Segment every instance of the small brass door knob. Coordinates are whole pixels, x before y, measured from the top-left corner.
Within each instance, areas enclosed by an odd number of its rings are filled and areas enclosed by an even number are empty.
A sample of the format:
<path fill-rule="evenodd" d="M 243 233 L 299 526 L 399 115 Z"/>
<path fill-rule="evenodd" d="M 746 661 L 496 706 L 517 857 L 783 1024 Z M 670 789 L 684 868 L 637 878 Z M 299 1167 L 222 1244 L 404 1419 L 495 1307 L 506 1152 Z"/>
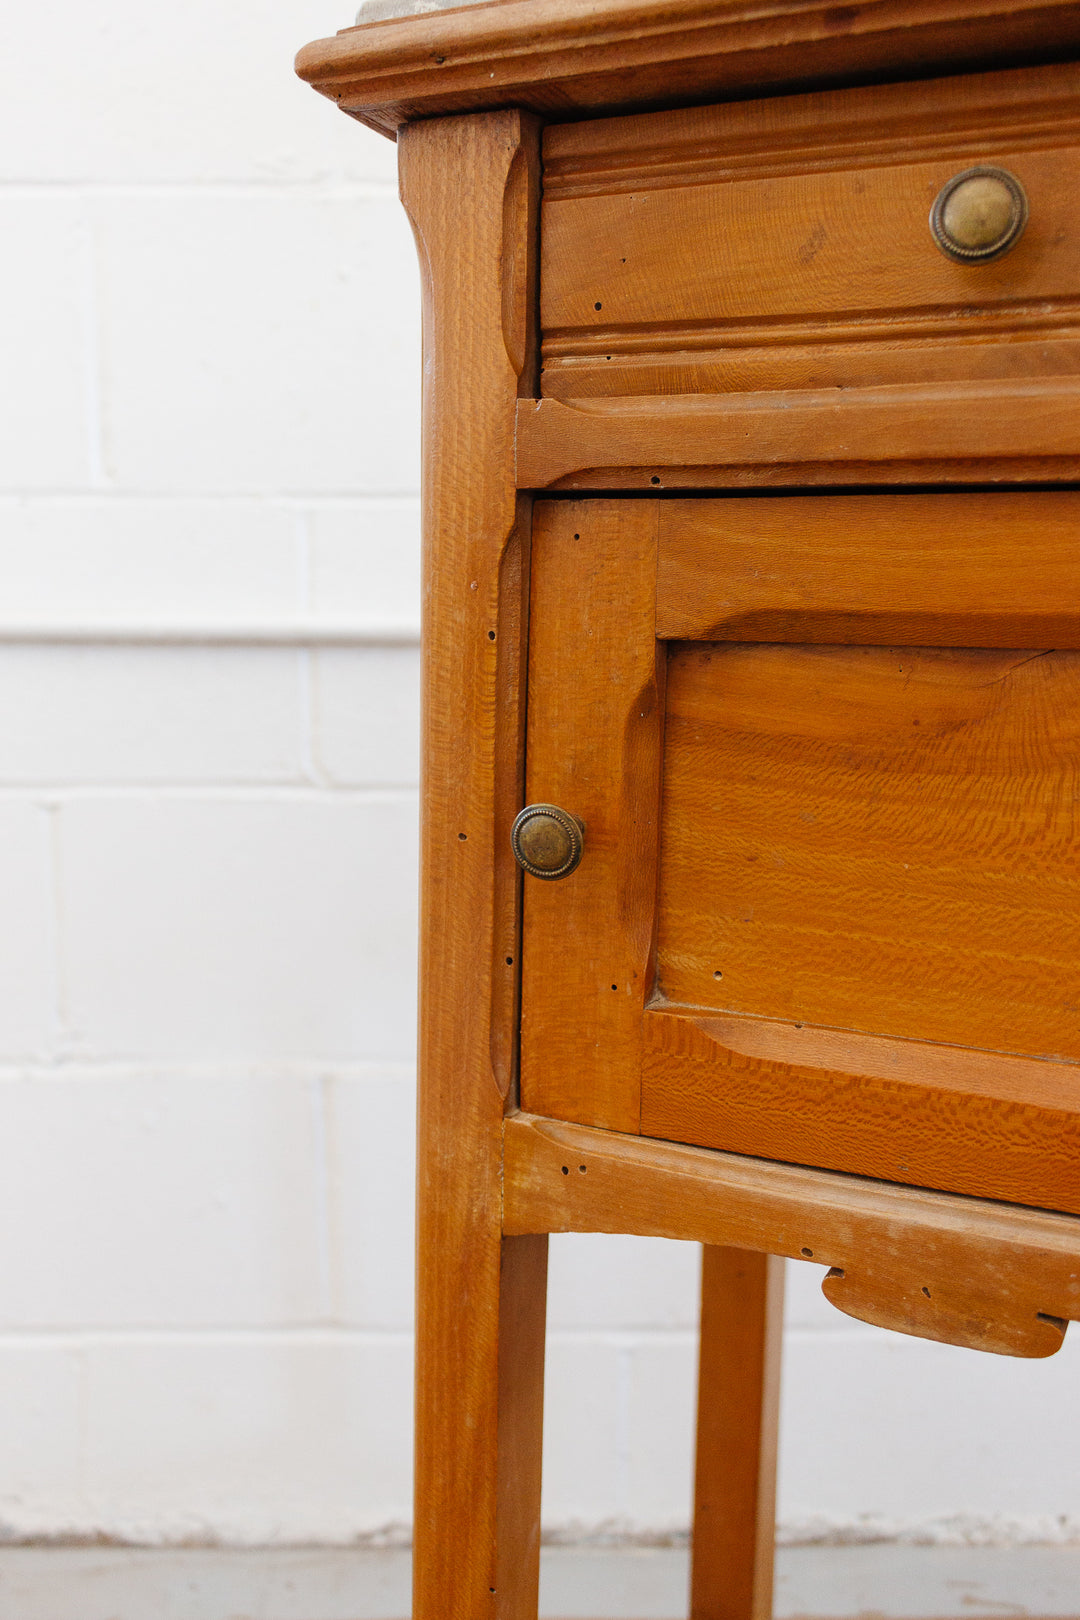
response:
<path fill-rule="evenodd" d="M 511 834 L 513 852 L 520 866 L 532 876 L 546 880 L 563 878 L 575 870 L 580 861 L 584 846 L 584 827 L 577 818 L 556 805 L 537 803 L 525 807 L 516 817 Z"/>
<path fill-rule="evenodd" d="M 962 262 L 981 263 L 998 257 L 1014 245 L 1023 231 L 1028 215 L 1027 197 L 1020 182 L 1010 171 L 990 166 L 979 166 L 962 171 L 947 182 L 936 198 L 930 216 L 930 229 L 937 246 L 947 256 Z"/>

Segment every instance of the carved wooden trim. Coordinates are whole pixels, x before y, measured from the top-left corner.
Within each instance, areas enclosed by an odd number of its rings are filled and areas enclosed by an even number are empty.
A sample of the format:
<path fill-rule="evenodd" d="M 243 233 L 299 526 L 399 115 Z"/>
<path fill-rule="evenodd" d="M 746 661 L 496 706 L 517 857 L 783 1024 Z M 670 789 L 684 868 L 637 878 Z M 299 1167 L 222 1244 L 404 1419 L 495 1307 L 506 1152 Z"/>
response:
<path fill-rule="evenodd" d="M 731 180 L 919 162 L 934 158 L 959 162 L 965 154 L 982 160 L 997 152 L 1072 145 L 1080 134 L 1080 83 L 1074 63 L 975 75 L 763 99 L 548 126 L 543 141 L 545 200 L 717 183 Z"/>
<path fill-rule="evenodd" d="M 795 483 L 805 483 L 815 467 L 837 483 L 902 482 L 906 471 L 959 464 L 961 476 L 972 478 L 1016 477 L 1075 478 L 1080 470 L 1080 376 L 1010 381 L 901 385 L 866 389 L 780 390 L 734 395 L 620 396 L 519 401 L 517 416 L 517 479 L 520 488 L 540 489 L 569 483 L 572 476 L 595 470 L 599 488 L 702 484 L 701 468 L 752 469 Z M 635 473 L 632 481 L 619 476 L 624 469 Z"/>
<path fill-rule="evenodd" d="M 352 115 L 389 135 L 411 119 L 515 105 L 564 119 L 582 111 L 631 109 L 717 99 L 733 93 L 864 74 L 979 65 L 1032 53 L 1063 52 L 1080 42 L 1080 7 L 1075 0 L 906 0 L 852 7 L 784 0 L 767 5 L 701 0 L 596 0 L 587 9 L 571 0 L 504 0 L 484 5 L 364 25 L 308 45 L 297 55 L 297 73 Z"/>
<path fill-rule="evenodd" d="M 1061 1347 L 1067 1319 L 1080 1319 L 1080 1221 L 1077 1217 L 949 1195 L 577 1126 L 519 1113 L 508 1117 L 504 1129 L 504 1229 L 509 1233 L 562 1232 L 619 1232 L 698 1241 L 817 1261 L 831 1266 L 822 1288 L 831 1302 L 846 1313 L 879 1326 L 960 1346 L 1026 1357 L 1046 1357 Z"/>

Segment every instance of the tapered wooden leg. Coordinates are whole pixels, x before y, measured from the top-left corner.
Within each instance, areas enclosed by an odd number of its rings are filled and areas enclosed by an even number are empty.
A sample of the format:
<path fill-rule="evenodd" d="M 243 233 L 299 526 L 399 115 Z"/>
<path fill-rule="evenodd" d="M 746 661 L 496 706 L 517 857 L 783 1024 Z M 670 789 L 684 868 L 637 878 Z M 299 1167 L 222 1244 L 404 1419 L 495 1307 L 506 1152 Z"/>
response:
<path fill-rule="evenodd" d="M 496 1614 L 499 1620 L 536 1620 L 539 1586 L 541 1478 L 548 1241 L 547 1234 L 503 1239 L 502 1248 L 502 1294 L 500 1303 L 498 1449 L 496 1549 Z"/>
<path fill-rule="evenodd" d="M 413 1620 L 534 1620 L 536 1609 L 540 1430 L 546 1238 L 502 1237 L 503 1113 L 514 1103 L 521 884 L 508 833 L 523 799 L 529 504 L 516 489 L 513 423 L 517 397 L 537 394 L 535 273 L 539 190 L 539 122 L 532 114 L 509 110 L 416 121 L 401 130 L 398 147 L 402 194 L 417 238 L 424 291 L 423 629 L 420 1023 L 419 1034 L 416 1445 Z"/>
<path fill-rule="evenodd" d="M 503 1238 L 495 1287 L 486 1288 L 487 1277 L 474 1275 L 467 1298 L 467 1343 L 463 1343 L 463 1314 L 440 1289 L 419 1298 L 418 1363 L 424 1369 L 417 1400 L 417 1484 L 414 1538 L 414 1620 L 536 1620 L 538 1603 L 545 1310 L 548 1241 L 546 1235 Z"/>
<path fill-rule="evenodd" d="M 783 1259 L 738 1249 L 704 1246 L 703 1253 L 694 1516 L 692 1537 L 691 1620 L 771 1620 L 772 1604 L 777 1439 L 784 1266 Z"/>

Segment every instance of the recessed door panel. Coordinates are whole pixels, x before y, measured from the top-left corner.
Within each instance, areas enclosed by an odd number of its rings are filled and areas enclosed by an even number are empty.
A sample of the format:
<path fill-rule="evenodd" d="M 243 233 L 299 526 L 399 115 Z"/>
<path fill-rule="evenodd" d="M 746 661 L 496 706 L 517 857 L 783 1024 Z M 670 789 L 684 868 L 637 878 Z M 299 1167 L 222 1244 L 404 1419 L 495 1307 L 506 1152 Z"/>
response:
<path fill-rule="evenodd" d="M 671 1001 L 775 1018 L 1080 1062 L 1080 653 L 946 649 L 680 643 L 668 657 L 657 976 L 659 990 Z"/>
<path fill-rule="evenodd" d="M 1080 496 L 1064 493 L 540 503 L 535 533 L 528 741 L 530 798 L 557 802 L 586 823 L 585 855 L 576 873 L 555 884 L 526 879 L 521 1075 L 525 1108 L 622 1130 L 938 1188 L 1080 1211 L 1080 619 Z M 1019 629 L 1054 624 L 1063 646 L 1016 646 Z M 865 640 L 876 622 L 893 632 L 888 644 Z M 930 624 L 942 644 L 923 644 Z"/>

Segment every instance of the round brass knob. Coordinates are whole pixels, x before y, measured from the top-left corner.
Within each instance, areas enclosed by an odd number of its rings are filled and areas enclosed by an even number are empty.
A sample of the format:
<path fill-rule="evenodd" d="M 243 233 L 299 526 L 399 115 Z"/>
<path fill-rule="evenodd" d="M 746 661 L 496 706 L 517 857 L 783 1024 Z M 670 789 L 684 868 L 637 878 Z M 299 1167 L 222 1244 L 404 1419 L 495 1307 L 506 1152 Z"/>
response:
<path fill-rule="evenodd" d="M 961 262 L 980 263 L 996 258 L 1013 246 L 1024 229 L 1028 213 L 1027 198 L 1020 181 L 1007 170 L 989 166 L 979 166 L 962 171 L 947 182 L 935 200 L 930 216 L 930 229 L 937 246 L 946 255 Z"/>
<path fill-rule="evenodd" d="M 584 846 L 584 827 L 577 818 L 555 805 L 539 803 L 526 806 L 515 819 L 511 834 L 513 852 L 520 866 L 532 876 L 546 880 L 563 878 L 575 870 L 580 861 Z"/>

